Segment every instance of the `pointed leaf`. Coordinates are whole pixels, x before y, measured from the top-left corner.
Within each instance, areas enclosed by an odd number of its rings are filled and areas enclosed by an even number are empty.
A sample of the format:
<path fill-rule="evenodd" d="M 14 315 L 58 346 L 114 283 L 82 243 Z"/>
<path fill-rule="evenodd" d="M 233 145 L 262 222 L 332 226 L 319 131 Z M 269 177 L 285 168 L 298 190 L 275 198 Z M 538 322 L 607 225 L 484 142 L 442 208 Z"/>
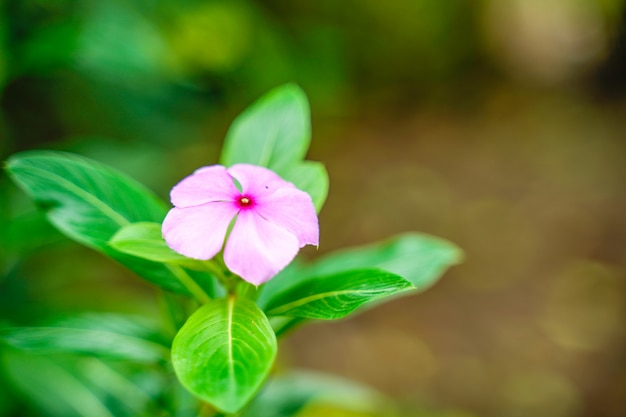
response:
<path fill-rule="evenodd" d="M 414 287 L 411 283 L 399 276 L 381 270 L 371 269 L 355 270 L 313 279 L 296 286 L 277 296 L 269 302 L 266 309 L 268 315 L 297 317 L 329 320 L 343 318 L 364 304 L 400 293 Z"/>
<path fill-rule="evenodd" d="M 85 385 L 90 387 L 98 397 L 102 399 L 111 409 L 115 410 L 116 417 L 145 417 L 158 415 L 164 407 L 162 400 L 163 394 L 171 387 L 171 380 L 161 367 L 144 366 L 126 362 L 113 362 L 91 357 L 75 357 L 75 370 Z"/>
<path fill-rule="evenodd" d="M 280 172 L 281 176 L 286 180 L 291 182 L 298 188 L 308 193 L 311 197 L 318 213 L 321 209 L 328 195 L 329 183 L 328 173 L 324 165 L 320 162 L 308 161 L 303 162 L 287 167 Z"/>
<path fill-rule="evenodd" d="M 150 222 L 139 222 L 127 225 L 118 230 L 108 243 L 111 247 L 120 252 L 138 257 L 144 259 L 152 261 L 186 266 L 195 269 L 202 269 L 202 261 L 192 259 L 178 253 L 168 247 L 162 235 L 161 228 L 161 224 Z"/>
<path fill-rule="evenodd" d="M 161 233 L 161 224 L 149 222 L 139 222 L 124 226 L 114 235 L 108 243 L 109 247 L 117 251 L 119 255 L 135 257 L 143 262 L 150 261 L 157 262 L 156 266 L 164 263 L 168 272 L 186 286 L 200 302 L 208 301 L 206 296 L 214 298 L 216 289 L 215 277 L 206 271 L 210 266 L 208 262 L 188 258 L 174 251 L 168 247 Z"/>
<path fill-rule="evenodd" d="M 92 248 L 101 249 L 115 232 L 122 226 L 133 222 L 144 221 L 161 222 L 165 214 L 166 207 L 154 194 L 132 179 L 108 167 L 91 160 L 71 154 L 49 151 L 29 151 L 13 155 L 7 162 L 7 171 L 14 180 L 44 211 L 51 222 L 67 236 Z"/>
<path fill-rule="evenodd" d="M 166 212 L 166 207 L 154 194 L 132 179 L 106 166 L 86 158 L 61 152 L 45 151 L 28 151 L 14 155 L 7 161 L 6 168 L 9 175 L 35 202 L 54 226 L 71 239 L 104 253 L 126 266 L 142 277 L 165 288 L 179 292 L 187 292 L 173 274 L 163 265 L 120 253 L 107 245 L 111 237 L 122 227 L 135 222 L 161 222 Z"/>
<path fill-rule="evenodd" d="M 5 328 L 0 330 L 0 341 L 8 345 L 24 350 L 43 353 L 58 352 L 63 352 L 144 362 L 166 362 L 170 350 L 165 346 L 148 340 L 109 331 L 90 329 L 81 329 L 62 327 L 15 327 L 13 328 Z"/>
<path fill-rule="evenodd" d="M 112 247 L 121 252 L 128 254 L 159 262 L 170 262 L 183 261 L 188 258 L 176 252 L 169 248 L 162 237 L 161 226 L 159 223 L 147 222 L 140 222 L 125 225 L 116 232 L 108 243 Z"/>
<path fill-rule="evenodd" d="M 311 134 L 309 105 L 305 94 L 298 86 L 290 84 L 276 88 L 260 98 L 235 119 L 228 132 L 225 140 L 220 163 L 227 166 L 239 163 L 247 163 L 267 167 L 279 173 L 284 168 L 303 159 L 309 147 Z"/>
<path fill-rule="evenodd" d="M 83 383 L 79 376 L 56 358 L 49 358 L 43 355 L 29 355 L 20 351 L 7 349 L 3 354 L 3 369 L 14 389 L 21 393 L 23 397 L 42 411 L 42 415 L 58 417 L 113 417 L 117 414 L 110 409 L 105 402 L 99 398 L 92 388 Z"/>
<path fill-rule="evenodd" d="M 159 323 L 145 317 L 133 315 L 113 313 L 101 313 L 87 312 L 85 313 L 78 313 L 55 315 L 40 323 L 42 327 L 58 327 L 76 329 L 80 329 L 110 332 L 159 343 L 165 346 L 169 346 L 172 341 L 165 339 Z"/>
<path fill-rule="evenodd" d="M 412 282 L 417 289 L 423 290 L 434 284 L 447 268 L 460 262 L 463 256 L 462 252 L 455 244 L 440 238 L 418 233 L 407 233 L 395 237 L 389 240 L 357 248 L 351 248 L 326 256 L 314 264 L 310 274 L 319 275 L 333 273 L 350 269 L 372 267 L 379 268 L 401 276 Z"/>
<path fill-rule="evenodd" d="M 171 382 L 158 367 L 139 365 L 128 362 L 106 362 L 96 358 L 61 354 L 35 354 L 14 349 L 5 349 L 2 360 L 7 377 L 12 386 L 11 393 L 21 394 L 31 407 L 39 410 L 36 415 L 52 417 L 93 417 L 97 416 L 116 417 L 135 417 L 159 415 L 158 409 L 163 409 L 163 394 L 171 386 Z"/>
<path fill-rule="evenodd" d="M 344 249 L 327 255 L 309 265 L 293 264 L 264 285 L 258 303 L 262 307 L 266 305 L 269 300 L 278 294 L 290 288 L 315 277 L 361 268 L 378 268 L 401 276 L 412 282 L 416 290 L 422 291 L 434 284 L 449 267 L 458 263 L 463 259 L 463 251 L 452 243 L 443 239 L 421 233 L 406 233 L 392 238 L 388 240 L 364 246 Z"/>
<path fill-rule="evenodd" d="M 226 299 L 213 300 L 203 306 L 193 314 L 175 337 L 172 348 L 172 359 L 175 371 L 182 384 L 191 392 L 225 412 L 234 413 L 241 409 L 251 399 L 267 376 L 274 360 L 277 349 L 275 336 L 265 315 L 254 303 L 248 300 L 230 297 Z"/>

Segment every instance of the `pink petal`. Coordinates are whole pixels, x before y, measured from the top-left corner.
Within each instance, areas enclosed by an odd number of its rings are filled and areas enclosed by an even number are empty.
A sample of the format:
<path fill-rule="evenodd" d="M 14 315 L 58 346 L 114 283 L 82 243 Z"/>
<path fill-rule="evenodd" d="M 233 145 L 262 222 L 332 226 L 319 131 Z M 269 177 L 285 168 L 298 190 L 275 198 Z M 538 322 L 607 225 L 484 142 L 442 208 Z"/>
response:
<path fill-rule="evenodd" d="M 213 165 L 198 169 L 194 173 L 180 181 L 171 191 L 170 195 L 172 203 L 177 207 L 191 207 L 211 202 L 222 201 L 233 201 L 233 196 L 238 194 L 238 191 L 231 176 L 227 172 L 226 168 L 220 165 Z"/>
<path fill-rule="evenodd" d="M 191 258 L 206 260 L 213 258 L 222 248 L 228 226 L 236 214 L 238 209 L 232 202 L 212 202 L 200 206 L 171 209 L 164 220 L 162 227 L 162 232 L 168 246 L 177 252 Z"/>
<path fill-rule="evenodd" d="M 256 204 L 252 210 L 271 223 L 284 229 L 297 237 L 300 247 L 309 244 L 319 246 L 319 225 L 316 211 L 310 196 L 306 193 L 295 188 L 283 188 L 269 195 L 256 200 Z"/>
<path fill-rule="evenodd" d="M 228 168 L 228 173 L 234 177 L 241 185 L 243 194 L 251 194 L 257 198 L 262 196 L 271 194 L 279 189 L 287 187 L 292 188 L 296 188 L 293 184 L 284 180 L 274 172 L 268 169 L 263 167 L 245 164 L 238 164 Z"/>
<path fill-rule="evenodd" d="M 297 238 L 286 230 L 267 221 L 250 210 L 242 210 L 238 216 L 225 247 L 224 254 L 224 261 L 229 269 L 240 276 L 245 280 L 255 285 L 259 285 L 273 277 L 293 260 L 299 249 Z"/>

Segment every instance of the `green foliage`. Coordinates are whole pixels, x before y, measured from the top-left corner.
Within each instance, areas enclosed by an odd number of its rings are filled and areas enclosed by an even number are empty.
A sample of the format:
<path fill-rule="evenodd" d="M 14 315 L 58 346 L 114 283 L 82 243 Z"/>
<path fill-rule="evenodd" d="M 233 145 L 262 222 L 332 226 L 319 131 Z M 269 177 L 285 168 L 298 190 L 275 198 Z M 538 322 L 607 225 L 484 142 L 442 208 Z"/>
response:
<path fill-rule="evenodd" d="M 120 229 L 109 241 L 109 245 L 118 251 L 157 262 L 172 263 L 185 262 L 187 258 L 168 247 L 162 236 L 161 228 L 161 224 L 149 222 L 139 222 L 126 225 Z"/>
<path fill-rule="evenodd" d="M 112 249 L 106 244 L 120 228 L 134 222 L 161 222 L 166 212 L 166 206 L 143 186 L 132 179 L 104 165 L 76 155 L 50 151 L 30 151 L 13 155 L 6 163 L 7 172 L 12 178 L 34 201 L 54 226 L 71 239 L 104 253 L 126 266 L 142 277 L 162 287 L 179 292 L 186 292 L 186 288 L 178 280 L 164 265 L 121 253 Z"/>
<path fill-rule="evenodd" d="M 154 334 L 147 331 L 145 324 L 139 323 L 130 318 L 117 315 L 96 315 L 92 314 L 58 320 L 49 326 L 37 327 L 7 327 L 0 329 L 0 342 L 15 348 L 33 353 L 44 354 L 54 352 L 77 354 L 106 358 L 139 362 L 167 362 L 169 355 L 169 348 L 160 341 L 155 339 Z"/>
<path fill-rule="evenodd" d="M 162 236 L 161 228 L 161 224 L 149 222 L 139 222 L 127 225 L 121 228 L 111 239 L 108 244 L 117 251 L 151 261 L 185 266 L 192 269 L 203 270 L 205 262 L 188 258 L 174 251 L 168 247 Z"/>
<path fill-rule="evenodd" d="M 170 273 L 188 290 L 200 301 L 204 302 L 213 297 L 215 290 L 213 276 L 205 271 L 211 266 L 208 262 L 188 258 L 174 251 L 168 247 L 162 236 L 160 224 L 149 222 L 140 222 L 125 225 L 114 235 L 108 243 L 110 247 L 123 254 L 163 264 Z M 183 267 L 190 269 L 186 271 Z"/>
<path fill-rule="evenodd" d="M 375 269 L 362 269 L 314 278 L 292 288 L 270 300 L 266 308 L 269 315 L 281 315 L 294 317 L 331 320 L 345 317 L 364 304 L 403 292 L 413 287 L 411 283 L 399 276 Z"/>
<path fill-rule="evenodd" d="M 174 340 L 172 348 L 172 361 L 177 374 L 183 385 L 193 393 L 221 410 L 231 413 L 237 412 L 251 399 L 267 376 L 275 358 L 277 347 L 275 336 L 264 313 L 251 301 L 239 298 L 230 297 L 209 302 L 194 313 L 179 332 Z"/>
<path fill-rule="evenodd" d="M 412 282 L 416 289 L 423 290 L 434 284 L 449 267 L 460 262 L 463 256 L 462 251 L 454 244 L 443 239 L 419 233 L 406 233 L 386 241 L 357 248 L 343 250 L 325 257 L 312 265 L 308 273 L 318 275 L 338 272 L 356 268 L 375 267 L 400 275 Z"/>
<path fill-rule="evenodd" d="M 225 139 L 220 162 L 227 166 L 239 163 L 247 163 L 267 167 L 273 170 L 289 181 L 310 194 L 319 213 L 328 193 L 328 175 L 323 165 L 317 162 L 303 161 L 310 144 L 311 133 L 309 103 L 305 94 L 297 85 L 288 84 L 276 88 L 263 96 L 238 116 L 232 124 Z"/>
<path fill-rule="evenodd" d="M 29 401 L 31 405 L 42 410 L 43 415 L 56 417 L 87 416 L 100 416 L 133 417 L 154 415 L 159 408 L 156 397 L 162 395 L 167 385 L 161 368 L 169 361 L 169 344 L 154 324 L 142 318 L 115 314 L 99 314 L 92 313 L 58 317 L 45 323 L 41 327 L 7 328 L 0 329 L 0 346 L 1 368 L 15 392 Z"/>
<path fill-rule="evenodd" d="M 356 411 L 380 413 L 389 407 L 388 402 L 381 394 L 370 388 L 349 380 L 318 373 L 301 371 L 280 374 L 271 380 L 259 395 L 242 414 L 242 417 L 286 417 L 297 416 L 299 411 L 312 402 L 319 404 L 332 404 L 334 409 Z"/>
<path fill-rule="evenodd" d="M 5 170 L 63 235 L 113 258 L 161 288 L 194 297 L 196 301 L 180 302 L 186 297 L 164 294 L 162 310 L 167 315 L 172 342 L 171 359 L 178 380 L 190 393 L 224 413 L 238 413 L 254 398 L 269 374 L 277 352 L 276 336 L 310 319 L 334 320 L 346 317 L 360 309 L 411 291 L 424 289 L 435 283 L 447 268 L 461 260 L 461 250 L 445 240 L 415 233 L 398 236 L 388 241 L 332 254 L 307 265 L 293 263 L 271 280 L 258 291 L 225 269 L 221 255 L 209 261 L 192 260 L 170 249 L 162 237 L 161 226 L 167 207 L 143 186 L 118 171 L 84 157 L 53 151 L 30 151 L 11 156 Z M 91 415 L 107 417 L 114 415 L 148 415 L 157 408 L 154 398 L 135 382 L 123 379 L 123 364 L 132 363 L 161 368 L 169 359 L 169 340 L 158 331 L 126 317 L 110 315 L 81 315 L 30 327 L 5 327 L 0 330 L 0 342 L 5 351 L 4 365 L 15 388 L 55 416 Z M 309 106 L 303 90 L 290 83 L 263 96 L 235 120 L 226 137 L 221 162 L 226 165 L 249 163 L 268 167 L 310 195 L 319 213 L 328 193 L 328 175 L 322 163 L 304 160 L 311 137 Z M 245 415 L 261 415 L 274 406 L 278 415 L 291 416 L 324 390 L 320 384 L 307 384 L 295 380 L 287 383 L 276 382 L 253 403 Z M 164 399 L 174 416 L 197 415 L 197 401 L 175 387 L 169 390 L 160 381 L 157 390 L 166 391 L 178 399 Z M 81 361 L 88 361 L 98 374 L 84 372 Z M 112 392 L 102 380 L 127 388 Z M 54 404 L 44 392 L 53 394 L 59 401 Z M 62 358 L 60 365 L 44 355 Z M 51 384 L 47 379 L 63 381 L 58 387 Z M 332 389 L 341 392 L 345 383 Z M 287 385 L 293 392 L 285 395 Z M 272 317 L 274 330 L 266 314 Z M 278 385 L 282 398 L 275 393 Z"/>
<path fill-rule="evenodd" d="M 226 136 L 221 158 L 221 164 L 228 166 L 238 163 L 247 163 L 267 167 L 279 173 L 290 165 L 302 161 L 309 147 L 311 134 L 309 107 L 308 101 L 305 94 L 297 85 L 289 85 L 279 87 L 266 94 L 240 114 L 232 124 Z"/>
<path fill-rule="evenodd" d="M 105 247 L 111 236 L 121 227 L 133 222 L 144 221 L 160 222 L 164 218 L 166 207 L 155 196 L 141 185 L 130 178 L 94 161 L 71 154 L 48 151 L 31 151 L 13 155 L 7 162 L 7 170 L 13 179 L 33 200 L 46 214 L 49 220 L 67 236 L 87 246 L 100 250 Z"/>
<path fill-rule="evenodd" d="M 149 369 L 132 367 L 122 364 L 116 365 L 94 358 L 59 355 L 37 355 L 12 349 L 2 352 L 2 366 L 14 390 L 22 397 L 28 400 L 31 406 L 41 410 L 41 415 L 56 417 L 146 417 L 158 414 L 160 407 L 158 400 L 159 391 L 166 388 L 165 382 L 159 373 Z M 150 381 L 151 386 L 144 382 Z"/>
<path fill-rule="evenodd" d="M 114 415 L 98 397 L 96 393 L 80 379 L 67 363 L 59 363 L 44 356 L 27 356 L 19 352 L 5 352 L 5 362 L 4 366 L 15 387 L 42 409 L 46 411 L 46 415 L 76 417 L 84 416 L 95 417 L 114 417 Z"/>
<path fill-rule="evenodd" d="M 366 268 L 377 268 L 404 277 L 413 284 L 415 290 L 421 291 L 434 284 L 450 266 L 457 264 L 461 261 L 463 253 L 457 246 L 446 240 L 423 234 L 415 233 L 408 233 L 397 236 L 386 241 L 365 246 L 346 249 L 328 255 L 309 265 L 292 264 L 265 285 L 258 302 L 262 307 L 267 308 L 267 304 L 283 293 L 293 291 L 295 287 L 303 285 L 309 281 L 315 281 L 317 277 L 324 276 Z"/>
<path fill-rule="evenodd" d="M 301 163 L 292 165 L 284 169 L 281 174 L 286 179 L 293 183 L 298 188 L 308 193 L 311 197 L 318 213 L 319 213 L 327 197 L 329 188 L 329 180 L 327 171 L 325 167 L 322 163 L 313 161 L 302 161 Z"/>

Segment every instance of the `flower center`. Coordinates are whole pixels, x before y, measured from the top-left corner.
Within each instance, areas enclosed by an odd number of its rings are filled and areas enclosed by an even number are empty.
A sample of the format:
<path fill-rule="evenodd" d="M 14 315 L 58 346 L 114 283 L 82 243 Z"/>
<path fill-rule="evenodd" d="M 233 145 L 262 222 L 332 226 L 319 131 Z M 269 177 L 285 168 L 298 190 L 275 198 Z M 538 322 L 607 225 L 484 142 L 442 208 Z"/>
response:
<path fill-rule="evenodd" d="M 237 199 L 237 205 L 241 208 L 247 208 L 253 205 L 254 201 L 253 200 L 250 196 L 242 195 Z"/>

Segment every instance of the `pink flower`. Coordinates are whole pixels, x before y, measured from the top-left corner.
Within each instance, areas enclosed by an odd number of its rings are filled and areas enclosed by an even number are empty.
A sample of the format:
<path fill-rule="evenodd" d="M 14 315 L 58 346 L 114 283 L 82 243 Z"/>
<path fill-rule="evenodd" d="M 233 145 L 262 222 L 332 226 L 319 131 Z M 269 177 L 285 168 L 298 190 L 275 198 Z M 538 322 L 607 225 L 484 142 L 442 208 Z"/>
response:
<path fill-rule="evenodd" d="M 224 262 L 229 269 L 250 283 L 258 285 L 270 279 L 291 262 L 301 247 L 308 244 L 319 245 L 319 229 L 317 216 L 310 196 L 268 169 L 246 164 L 238 164 L 227 169 L 223 166 L 215 165 L 201 168 L 178 183 L 170 193 L 172 203 L 175 207 L 170 210 L 163 223 L 162 232 L 169 247 L 187 257 L 204 260 L 212 259 L 222 248 L 230 223 L 235 220 L 224 250 Z"/>

